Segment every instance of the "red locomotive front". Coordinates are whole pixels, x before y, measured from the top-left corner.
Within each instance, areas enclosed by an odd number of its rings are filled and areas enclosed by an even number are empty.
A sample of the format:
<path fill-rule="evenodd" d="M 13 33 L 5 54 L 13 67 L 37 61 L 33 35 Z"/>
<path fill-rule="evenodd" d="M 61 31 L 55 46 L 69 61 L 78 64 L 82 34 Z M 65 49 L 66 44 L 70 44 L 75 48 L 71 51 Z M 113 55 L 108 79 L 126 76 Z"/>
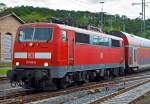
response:
<path fill-rule="evenodd" d="M 35 80 L 37 81 L 39 80 L 48 79 L 49 77 L 50 70 L 48 69 L 50 68 L 49 66 L 53 67 L 57 65 L 58 67 L 57 60 L 57 48 L 59 37 L 58 35 L 60 34 L 59 27 L 55 25 L 45 24 L 28 24 L 21 26 L 18 30 L 14 45 L 13 54 L 13 68 L 14 70 L 10 72 L 8 72 L 8 76 L 12 82 L 12 85 L 14 81 L 15 85 L 17 83 L 22 86 L 27 85 L 29 86 L 24 86 L 27 88 L 31 86 L 34 87 L 36 87 L 36 85 L 30 85 L 27 83 Z M 24 83 L 20 83 L 20 81 L 22 82 Z"/>
<path fill-rule="evenodd" d="M 54 51 L 52 47 L 53 47 L 55 43 L 53 39 L 52 41 L 53 34 L 55 34 L 54 31 L 54 27 L 42 27 L 38 26 L 34 25 L 36 26 L 26 26 L 20 27 L 18 33 L 15 43 L 14 47 L 13 60 L 13 65 L 15 65 L 17 67 L 28 67 L 30 66 L 32 68 L 38 66 L 38 67 L 42 66 L 41 67 L 45 66 L 46 67 L 50 64 L 52 64 L 52 51 Z"/>

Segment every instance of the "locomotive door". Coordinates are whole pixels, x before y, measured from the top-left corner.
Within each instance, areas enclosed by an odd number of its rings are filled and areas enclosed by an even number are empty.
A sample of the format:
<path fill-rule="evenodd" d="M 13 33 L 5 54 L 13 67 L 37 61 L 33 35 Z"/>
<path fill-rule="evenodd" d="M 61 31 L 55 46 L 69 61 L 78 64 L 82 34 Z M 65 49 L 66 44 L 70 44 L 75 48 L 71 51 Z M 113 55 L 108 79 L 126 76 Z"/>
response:
<path fill-rule="evenodd" d="M 75 43 L 74 38 L 74 32 L 70 31 L 67 32 L 68 36 L 67 34 L 68 40 L 68 64 L 70 65 L 74 65 L 74 41 Z"/>

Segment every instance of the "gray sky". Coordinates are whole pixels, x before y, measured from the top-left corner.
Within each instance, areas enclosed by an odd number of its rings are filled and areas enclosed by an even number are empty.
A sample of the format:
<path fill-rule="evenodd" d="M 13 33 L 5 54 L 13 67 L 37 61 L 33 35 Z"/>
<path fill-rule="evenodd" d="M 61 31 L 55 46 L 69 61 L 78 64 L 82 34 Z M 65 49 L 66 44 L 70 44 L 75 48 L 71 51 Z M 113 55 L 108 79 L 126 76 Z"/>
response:
<path fill-rule="evenodd" d="M 8 6 L 10 7 L 25 5 L 37 7 L 46 7 L 52 9 L 57 9 L 74 10 L 88 11 L 95 12 L 100 12 L 101 10 L 102 5 L 99 2 L 100 0 L 0 0 L 0 2 L 4 3 Z M 116 14 L 125 15 L 129 17 L 130 18 L 135 18 L 140 17 L 139 13 L 141 12 L 141 5 L 132 6 L 132 3 L 135 2 L 141 2 L 141 0 L 101 0 L 104 1 L 105 2 L 103 7 L 105 13 L 106 12 L 112 14 Z M 150 18 L 150 3 L 149 6 L 146 7 L 146 18 Z M 150 0 L 146 0 L 146 2 L 150 2 Z"/>

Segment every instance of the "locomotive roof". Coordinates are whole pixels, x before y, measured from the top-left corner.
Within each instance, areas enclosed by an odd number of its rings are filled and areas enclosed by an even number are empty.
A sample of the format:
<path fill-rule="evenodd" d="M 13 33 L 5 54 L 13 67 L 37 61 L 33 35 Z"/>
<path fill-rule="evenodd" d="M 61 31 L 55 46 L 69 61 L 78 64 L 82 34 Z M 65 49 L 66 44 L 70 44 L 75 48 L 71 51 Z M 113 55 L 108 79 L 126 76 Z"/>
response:
<path fill-rule="evenodd" d="M 76 27 L 74 27 L 66 25 L 51 23 L 27 23 L 29 24 L 25 24 L 21 26 L 40 26 L 38 27 L 43 26 L 51 26 L 51 25 L 53 26 L 57 26 L 63 29 L 66 29 L 81 33 L 93 35 L 102 35 L 100 36 L 111 38 L 117 40 L 124 40 L 122 38 L 114 36 L 100 32 L 98 32 L 90 30 L 83 29 Z"/>
<path fill-rule="evenodd" d="M 56 24 L 59 26 L 63 29 L 67 29 L 72 30 L 76 32 L 87 34 L 94 35 L 102 35 L 100 36 L 111 38 L 117 40 L 123 40 L 123 39 L 118 37 L 107 34 L 102 32 L 98 32 L 90 30 L 88 30 L 76 27 L 69 26 L 60 24 Z"/>

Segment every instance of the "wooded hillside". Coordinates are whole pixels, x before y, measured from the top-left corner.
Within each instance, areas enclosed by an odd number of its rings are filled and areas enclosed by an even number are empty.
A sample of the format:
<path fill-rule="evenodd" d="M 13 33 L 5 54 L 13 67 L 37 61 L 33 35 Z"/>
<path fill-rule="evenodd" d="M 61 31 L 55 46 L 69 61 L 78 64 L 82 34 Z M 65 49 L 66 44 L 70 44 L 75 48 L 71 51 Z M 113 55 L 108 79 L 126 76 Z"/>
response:
<path fill-rule="evenodd" d="M 36 7 L 36 8 L 29 6 L 20 6 L 22 7 L 9 8 L 6 10 L 5 11 L 9 12 L 13 12 L 15 13 L 26 22 L 46 22 L 50 21 L 51 16 L 52 17 L 56 17 L 62 19 L 71 21 L 75 26 L 87 25 L 100 26 L 101 14 L 102 13 L 93 13 L 86 11 L 85 12 L 81 11 L 74 11 L 58 10 L 54 10 L 46 8 L 40 8 Z M 129 17 L 124 16 L 120 16 L 116 14 L 117 15 L 110 15 L 106 13 L 104 15 L 104 22 L 103 20 L 104 26 L 104 31 L 107 32 L 114 30 L 123 31 L 134 34 L 144 37 L 149 38 L 150 40 L 150 19 L 146 20 L 146 30 L 145 32 L 141 32 L 141 24 L 142 22 L 140 18 L 132 19 L 127 18 Z"/>

